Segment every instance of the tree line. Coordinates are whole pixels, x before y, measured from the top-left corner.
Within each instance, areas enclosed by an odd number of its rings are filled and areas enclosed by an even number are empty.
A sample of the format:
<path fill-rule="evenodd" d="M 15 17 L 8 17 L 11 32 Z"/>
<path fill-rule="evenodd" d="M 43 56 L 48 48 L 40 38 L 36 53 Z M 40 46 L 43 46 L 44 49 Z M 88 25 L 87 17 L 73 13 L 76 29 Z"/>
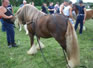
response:
<path fill-rule="evenodd" d="M 49 2 L 57 3 L 56 2 L 62 3 L 64 0 L 26 0 L 28 4 L 29 3 L 34 2 L 36 6 L 41 6 L 43 4 L 41 3 L 45 3 L 49 4 Z M 22 4 L 23 0 L 10 0 L 10 3 L 14 6 L 20 6 L 18 5 Z M 1 2 L 0 0 L 0 4 L 1 6 Z"/>

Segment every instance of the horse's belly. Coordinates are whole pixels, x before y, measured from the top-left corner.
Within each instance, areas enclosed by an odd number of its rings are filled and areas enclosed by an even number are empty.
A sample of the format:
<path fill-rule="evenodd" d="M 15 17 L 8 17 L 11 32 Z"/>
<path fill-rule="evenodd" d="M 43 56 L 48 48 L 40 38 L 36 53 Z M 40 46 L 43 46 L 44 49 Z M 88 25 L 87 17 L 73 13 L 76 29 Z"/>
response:
<path fill-rule="evenodd" d="M 37 34 L 38 36 L 44 38 L 48 38 L 52 37 L 51 34 L 47 33 L 49 32 L 43 31 L 39 31 Z"/>

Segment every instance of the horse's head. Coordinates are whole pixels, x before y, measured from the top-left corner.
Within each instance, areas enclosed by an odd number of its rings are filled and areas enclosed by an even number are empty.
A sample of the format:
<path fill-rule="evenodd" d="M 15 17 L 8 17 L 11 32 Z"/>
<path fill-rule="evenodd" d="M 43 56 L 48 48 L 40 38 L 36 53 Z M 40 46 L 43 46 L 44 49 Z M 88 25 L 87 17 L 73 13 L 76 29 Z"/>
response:
<path fill-rule="evenodd" d="M 25 5 L 17 11 L 15 16 L 17 17 L 15 18 L 19 18 L 17 19 L 23 23 L 21 24 L 28 24 L 32 22 L 36 22 L 40 17 L 46 15 L 42 12 L 41 12 L 35 7 L 29 4 L 27 4 Z"/>
<path fill-rule="evenodd" d="M 76 4 L 73 4 L 72 10 L 75 11 L 76 15 L 78 14 L 78 9 Z"/>
<path fill-rule="evenodd" d="M 16 19 L 18 20 L 20 24 L 28 24 L 25 22 L 30 22 L 30 15 L 29 10 L 30 12 L 30 6 L 29 8 L 30 4 L 28 5 L 29 4 L 25 5 L 21 8 L 19 8 L 15 15 Z"/>
<path fill-rule="evenodd" d="M 24 8 L 19 8 L 17 12 L 15 14 L 15 21 L 16 19 L 19 23 L 20 24 L 26 24 L 26 22 L 24 20 L 24 15 L 23 17 L 24 14 L 22 9 Z"/>

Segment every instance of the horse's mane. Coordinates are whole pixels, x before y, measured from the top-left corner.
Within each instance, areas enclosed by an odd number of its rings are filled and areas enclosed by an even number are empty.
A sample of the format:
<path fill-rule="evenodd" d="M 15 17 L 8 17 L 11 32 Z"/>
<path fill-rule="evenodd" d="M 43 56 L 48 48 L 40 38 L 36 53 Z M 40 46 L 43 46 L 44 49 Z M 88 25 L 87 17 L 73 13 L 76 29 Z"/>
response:
<path fill-rule="evenodd" d="M 21 9 L 19 9 L 16 14 L 17 16 L 18 14 L 18 18 L 25 22 L 35 22 L 41 17 L 45 15 L 46 15 L 46 14 L 40 11 L 35 7 L 29 4 L 24 5 Z"/>

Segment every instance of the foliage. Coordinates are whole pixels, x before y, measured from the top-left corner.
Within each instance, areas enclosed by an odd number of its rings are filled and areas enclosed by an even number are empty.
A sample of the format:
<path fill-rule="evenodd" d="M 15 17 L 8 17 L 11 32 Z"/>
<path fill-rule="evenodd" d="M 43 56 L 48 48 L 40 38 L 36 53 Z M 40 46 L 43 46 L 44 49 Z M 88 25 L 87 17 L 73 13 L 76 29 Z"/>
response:
<path fill-rule="evenodd" d="M 16 13 L 19 8 L 20 7 L 13 6 L 14 11 L 13 9 L 14 13 Z M 39 6 L 35 6 L 40 10 L 41 10 L 41 7 Z"/>
<path fill-rule="evenodd" d="M 44 2 L 48 4 L 50 3 L 48 2 L 52 2 L 56 3 L 57 2 L 61 3 L 65 0 L 25 0 L 28 2 L 26 3 L 31 3 L 33 1 L 35 4 L 35 6 L 41 6 L 43 2 L 44 4 Z M 10 4 L 12 4 L 14 6 L 20 6 L 22 4 L 23 0 L 10 0 Z M 1 0 L 0 3 L 1 5 Z"/>

